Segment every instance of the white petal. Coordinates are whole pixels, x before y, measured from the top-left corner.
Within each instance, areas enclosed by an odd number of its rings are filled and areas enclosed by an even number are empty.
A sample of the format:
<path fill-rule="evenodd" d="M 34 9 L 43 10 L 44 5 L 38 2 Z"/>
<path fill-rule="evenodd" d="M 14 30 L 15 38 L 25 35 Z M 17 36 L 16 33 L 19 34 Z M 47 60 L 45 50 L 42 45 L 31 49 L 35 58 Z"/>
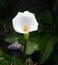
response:
<path fill-rule="evenodd" d="M 13 26 L 15 31 L 21 33 L 26 33 L 30 32 L 35 31 L 38 29 L 38 24 L 36 19 L 33 13 L 31 13 L 27 11 L 23 12 L 24 13 L 20 12 L 16 15 L 12 21 L 13 21 Z M 26 26 L 30 29 L 26 32 L 24 32 L 23 29 L 24 25 L 28 25 Z"/>

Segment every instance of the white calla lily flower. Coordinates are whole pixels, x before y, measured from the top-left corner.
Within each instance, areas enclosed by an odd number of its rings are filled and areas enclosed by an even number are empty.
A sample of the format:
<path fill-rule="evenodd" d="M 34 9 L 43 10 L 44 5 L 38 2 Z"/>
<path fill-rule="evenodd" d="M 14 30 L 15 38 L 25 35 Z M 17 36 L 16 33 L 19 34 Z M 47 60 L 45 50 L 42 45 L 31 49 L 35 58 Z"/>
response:
<path fill-rule="evenodd" d="M 18 13 L 12 20 L 13 27 L 16 32 L 24 34 L 34 31 L 38 30 L 38 24 L 34 14 L 29 12 L 30 11 L 26 11 L 24 12 L 18 12 Z"/>

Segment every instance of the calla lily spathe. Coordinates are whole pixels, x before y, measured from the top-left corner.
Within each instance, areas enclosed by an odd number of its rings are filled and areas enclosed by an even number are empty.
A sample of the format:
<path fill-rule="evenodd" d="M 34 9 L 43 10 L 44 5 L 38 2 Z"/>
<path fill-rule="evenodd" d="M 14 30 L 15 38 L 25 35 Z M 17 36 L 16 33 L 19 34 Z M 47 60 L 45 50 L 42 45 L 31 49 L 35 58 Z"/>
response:
<path fill-rule="evenodd" d="M 23 12 L 18 12 L 18 13 L 12 20 L 13 27 L 16 32 L 24 34 L 34 31 L 38 30 L 38 24 L 34 14 L 29 12 L 30 11 L 25 11 Z"/>

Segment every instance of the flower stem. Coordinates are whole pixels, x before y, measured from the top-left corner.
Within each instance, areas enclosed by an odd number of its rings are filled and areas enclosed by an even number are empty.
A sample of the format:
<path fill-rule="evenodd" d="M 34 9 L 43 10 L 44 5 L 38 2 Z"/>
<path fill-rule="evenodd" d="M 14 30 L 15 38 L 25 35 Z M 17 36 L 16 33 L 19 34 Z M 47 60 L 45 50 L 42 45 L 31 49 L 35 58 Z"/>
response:
<path fill-rule="evenodd" d="M 23 56 L 23 63 L 24 63 L 26 59 L 25 55 L 27 43 L 27 41 L 26 39 L 24 45 Z"/>

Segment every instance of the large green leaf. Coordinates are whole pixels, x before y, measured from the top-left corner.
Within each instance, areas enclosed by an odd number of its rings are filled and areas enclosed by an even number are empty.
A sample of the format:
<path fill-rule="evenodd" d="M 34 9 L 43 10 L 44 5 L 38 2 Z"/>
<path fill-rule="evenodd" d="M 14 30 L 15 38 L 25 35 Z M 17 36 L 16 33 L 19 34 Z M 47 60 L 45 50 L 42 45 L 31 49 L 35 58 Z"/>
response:
<path fill-rule="evenodd" d="M 40 62 L 41 64 L 45 62 L 48 58 L 52 52 L 53 50 L 53 48 L 57 40 L 57 39 L 58 38 L 54 37 L 50 39 L 49 39 L 47 43 L 46 44 L 45 50 L 44 51 L 41 57 L 40 58 Z"/>
<path fill-rule="evenodd" d="M 49 58 L 49 61 L 51 56 L 52 65 L 58 65 L 58 41 L 57 41 L 54 47 L 54 48 L 53 52 Z"/>
<path fill-rule="evenodd" d="M 47 34 L 45 34 L 41 36 L 40 36 L 39 41 L 40 45 L 39 43 L 40 52 L 40 55 L 42 55 L 45 49 L 47 42 L 48 41 L 50 37 L 49 34 L 45 33 Z"/>

